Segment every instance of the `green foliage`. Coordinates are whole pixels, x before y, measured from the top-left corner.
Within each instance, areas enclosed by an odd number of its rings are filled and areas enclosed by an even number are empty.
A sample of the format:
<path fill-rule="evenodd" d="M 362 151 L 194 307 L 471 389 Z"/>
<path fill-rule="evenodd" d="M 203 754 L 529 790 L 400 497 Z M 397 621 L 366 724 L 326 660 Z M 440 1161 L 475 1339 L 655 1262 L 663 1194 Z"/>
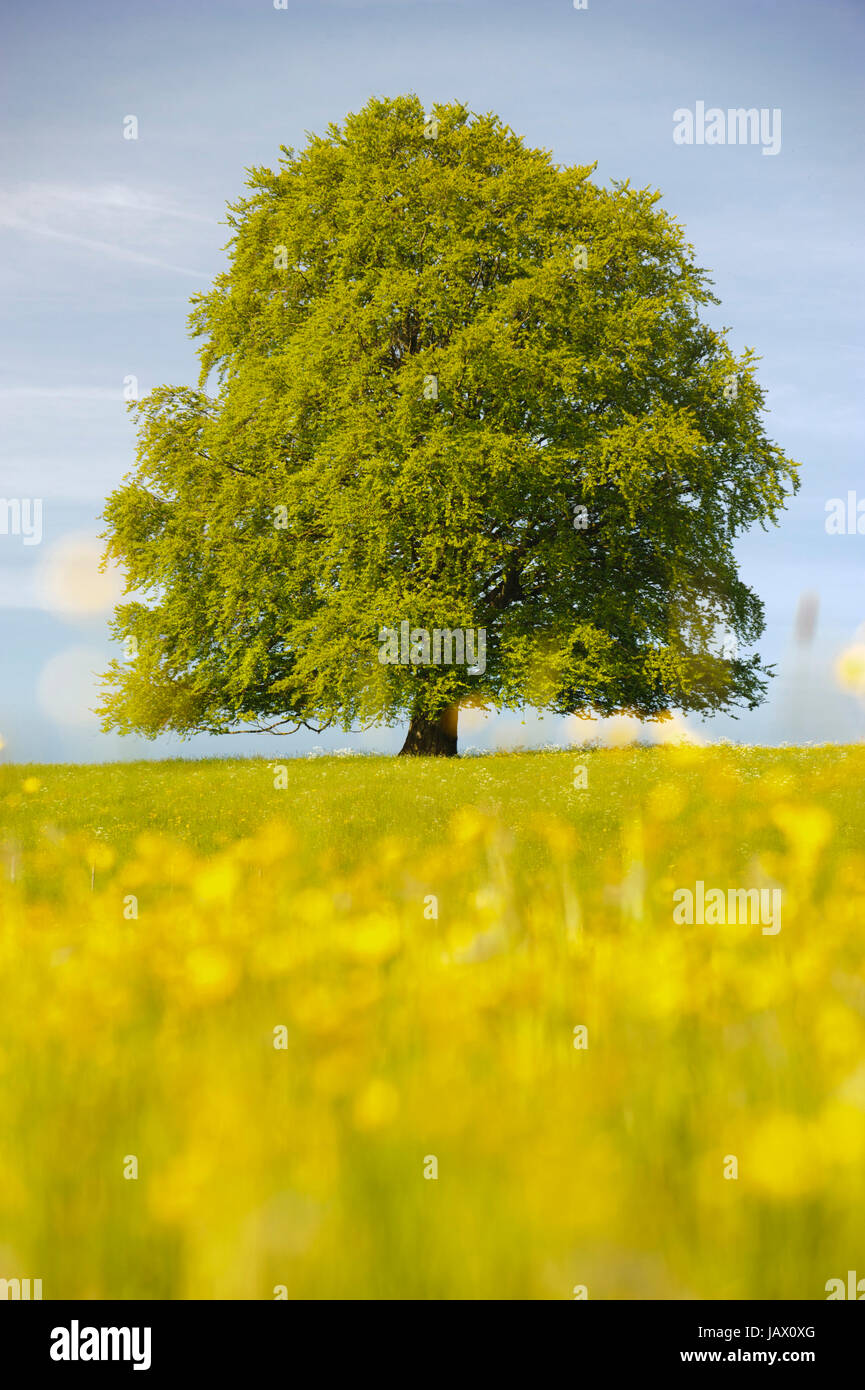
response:
<path fill-rule="evenodd" d="M 760 702 L 768 675 L 756 656 L 730 658 L 717 650 L 720 625 L 750 645 L 762 631 L 762 604 L 737 576 L 733 541 L 747 526 L 775 522 L 798 468 L 765 436 L 752 352 L 739 357 L 697 315 L 714 298 L 678 223 L 658 207 L 658 192 L 591 183 L 592 166 L 561 169 L 490 115 L 474 116 L 461 104 L 438 106 L 432 130 L 416 97 L 374 101 L 298 153 L 284 147 L 278 170 L 250 170 L 247 196 L 230 207 L 230 266 L 193 305 L 190 328 L 202 340 L 199 389 L 162 386 L 139 404 L 138 470 L 106 503 L 107 549 L 128 571 L 130 599 L 116 610 L 115 634 L 137 639 L 137 661 L 112 665 L 103 710 L 105 726 L 149 734 L 311 724 L 395 723 L 409 716 L 433 717 L 451 702 L 657 716 L 672 708 L 702 711 Z M 472 677 L 463 667 L 381 665 L 378 632 L 405 620 L 415 628 L 486 628 L 486 672 Z"/>

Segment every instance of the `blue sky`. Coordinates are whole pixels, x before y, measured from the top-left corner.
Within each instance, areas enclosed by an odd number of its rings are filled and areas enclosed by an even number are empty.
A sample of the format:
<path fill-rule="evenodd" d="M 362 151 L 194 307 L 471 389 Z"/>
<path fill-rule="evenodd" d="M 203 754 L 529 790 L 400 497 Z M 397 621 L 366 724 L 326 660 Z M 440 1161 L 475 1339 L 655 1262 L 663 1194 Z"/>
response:
<path fill-rule="evenodd" d="M 865 620 L 862 580 L 865 536 L 826 534 L 826 501 L 853 490 L 864 499 L 861 275 L 864 3 L 860 0 L 728 0 L 593 0 L 579 12 L 570 0 L 494 3 L 483 0 L 288 0 L 284 11 L 267 0 L 160 0 L 143 6 L 49 1 L 6 11 L 1 22 L 5 59 L 0 214 L 3 353 L 0 387 L 0 497 L 43 499 L 43 541 L 0 534 L 0 728 L 7 761 L 43 761 L 250 753 L 286 756 L 320 747 L 395 750 L 402 733 L 146 741 L 102 735 L 87 710 L 92 672 L 108 663 L 108 591 L 89 578 L 103 498 L 133 465 L 134 432 L 123 402 L 124 380 L 135 376 L 140 395 L 156 384 L 193 382 L 198 361 L 186 331 L 187 300 L 224 265 L 224 206 L 241 192 L 247 166 L 276 163 L 280 144 L 296 145 L 376 95 L 415 91 L 426 104 L 460 98 L 476 111 L 494 110 L 530 143 L 550 149 L 558 163 L 598 162 L 596 180 L 624 179 L 658 188 L 713 278 L 721 304 L 710 321 L 730 327 L 732 347 L 760 353 L 769 435 L 804 465 L 802 489 L 776 531 L 751 533 L 740 545 L 742 574 L 766 603 L 767 630 L 759 650 L 780 672 L 766 706 L 751 714 L 688 723 L 701 737 L 772 743 L 856 739 L 865 736 L 865 705 L 836 684 L 835 661 Z M 781 150 L 769 157 L 757 145 L 675 145 L 673 111 L 707 107 L 781 109 Z M 466 745 L 567 742 L 572 734 L 561 720 L 510 717 L 464 733 Z M 818 599 L 816 632 L 808 645 L 794 639 L 795 615 L 803 594 Z M 138 140 L 123 139 L 124 117 L 138 118 Z"/>

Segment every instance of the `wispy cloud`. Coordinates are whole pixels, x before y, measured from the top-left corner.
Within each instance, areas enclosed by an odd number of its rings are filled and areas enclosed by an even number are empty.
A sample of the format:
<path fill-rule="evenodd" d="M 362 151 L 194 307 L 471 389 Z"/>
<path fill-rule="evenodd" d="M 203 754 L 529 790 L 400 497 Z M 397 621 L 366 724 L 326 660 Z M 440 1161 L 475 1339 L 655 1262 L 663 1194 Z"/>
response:
<path fill-rule="evenodd" d="M 42 181 L 0 191 L 0 218 L 42 221 L 47 217 L 54 218 L 64 207 L 67 214 L 77 209 L 91 209 L 97 214 L 131 213 L 154 219 L 173 219 L 215 226 L 217 220 L 186 208 L 165 190 L 151 191 L 134 188 L 122 183 L 109 183 L 81 186 Z"/>
<path fill-rule="evenodd" d="M 118 389 L 70 386 L 56 387 L 12 386 L 8 387 L 0 387 L 0 401 L 14 402 L 19 400 L 40 399 L 60 399 L 80 401 L 118 401 L 122 399 L 122 391 Z"/>
<path fill-rule="evenodd" d="M 79 187 L 48 182 L 35 182 L 0 192 L 0 226 L 10 232 L 55 240 L 128 263 L 144 265 L 201 280 L 211 276 L 172 258 L 171 252 L 188 246 L 188 237 L 179 244 L 180 225 L 218 227 L 218 222 L 186 207 L 162 191 L 140 190 L 118 182 Z M 153 255 L 154 245 L 168 254 Z"/>
<path fill-rule="evenodd" d="M 53 197 L 60 202 L 179 220 L 213 226 L 218 225 L 215 219 L 189 210 L 172 202 L 166 198 L 132 189 L 123 184 L 111 184 L 88 190 L 57 186 L 51 186 Z"/>
<path fill-rule="evenodd" d="M 178 265 L 122 247 L 116 244 L 57 230 L 18 219 L 0 217 L 0 225 L 34 235 L 41 236 L 74 244 L 103 255 L 108 255 L 122 261 L 148 265 L 201 280 L 210 279 L 206 272 Z"/>

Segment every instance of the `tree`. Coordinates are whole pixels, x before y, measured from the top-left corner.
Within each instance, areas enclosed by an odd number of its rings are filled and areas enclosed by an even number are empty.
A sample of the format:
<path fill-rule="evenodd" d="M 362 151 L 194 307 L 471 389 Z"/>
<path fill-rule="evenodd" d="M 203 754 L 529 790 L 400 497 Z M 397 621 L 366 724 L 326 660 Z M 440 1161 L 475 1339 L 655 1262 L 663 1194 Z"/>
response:
<path fill-rule="evenodd" d="M 416 96 L 372 101 L 297 153 L 283 146 L 278 170 L 249 170 L 248 195 L 229 207 L 229 268 L 192 305 L 190 331 L 201 340 L 198 387 L 159 386 L 138 404 L 138 468 L 105 504 L 107 554 L 127 568 L 129 598 L 116 609 L 114 634 L 137 648 L 136 661 L 112 663 L 102 710 L 104 727 L 155 735 L 409 723 L 405 753 L 454 753 L 460 705 L 664 717 L 673 709 L 704 712 L 760 703 L 771 671 L 718 639 L 721 631 L 750 647 L 763 629 L 763 605 L 738 577 L 733 541 L 747 526 L 776 522 L 799 469 L 764 434 L 752 351 L 736 359 L 721 333 L 700 322 L 699 306 L 717 302 L 677 222 L 658 207 L 659 192 L 592 183 L 593 166 L 559 167 L 491 115 L 473 116 L 463 104 L 439 105 L 428 120 Z M 485 660 L 460 663 L 457 639 L 477 645 L 484 634 Z"/>

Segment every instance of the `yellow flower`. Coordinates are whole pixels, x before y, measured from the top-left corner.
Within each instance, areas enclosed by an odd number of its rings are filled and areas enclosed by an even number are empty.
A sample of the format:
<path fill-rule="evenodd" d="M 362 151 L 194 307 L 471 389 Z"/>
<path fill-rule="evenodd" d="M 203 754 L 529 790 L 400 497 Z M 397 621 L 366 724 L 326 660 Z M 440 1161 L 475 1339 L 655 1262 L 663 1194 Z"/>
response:
<path fill-rule="evenodd" d="M 825 1176 L 821 1158 L 818 1132 L 795 1115 L 780 1112 L 770 1116 L 757 1127 L 749 1142 L 743 1145 L 739 1172 L 745 1186 L 753 1185 L 773 1198 L 791 1200 L 802 1197 L 820 1185 Z"/>
<path fill-rule="evenodd" d="M 187 982 L 200 1001 L 212 1002 L 228 997 L 234 990 L 238 982 L 239 972 L 237 965 L 228 953 L 218 947 L 202 946 L 191 951 L 186 960 Z"/>
<path fill-rule="evenodd" d="M 344 938 L 348 952 L 358 959 L 373 962 L 383 961 L 395 955 L 399 950 L 401 942 L 401 934 L 398 922 L 382 914 L 375 914 L 351 925 L 345 933 Z"/>
<path fill-rule="evenodd" d="M 313 1074 L 313 1085 L 316 1096 L 336 1097 L 349 1093 L 359 1081 L 364 1062 L 363 1056 L 347 1047 L 330 1053 L 322 1058 L 316 1065 Z"/>
<path fill-rule="evenodd" d="M 475 807 L 470 805 L 461 807 L 453 816 L 451 822 L 451 838 L 460 844 L 467 844 L 481 839 L 489 829 L 489 819 Z"/>
<path fill-rule="evenodd" d="M 399 1109 L 399 1097 L 395 1088 L 389 1083 L 381 1079 L 374 1079 L 365 1088 L 356 1099 L 354 1107 L 354 1118 L 356 1126 L 362 1130 L 371 1130 L 383 1127 L 394 1119 Z"/>
<path fill-rule="evenodd" d="M 833 825 L 832 818 L 826 810 L 818 806 L 779 804 L 772 809 L 772 818 L 777 826 L 782 830 L 796 857 L 810 867 L 816 861 L 821 849 L 830 841 Z"/>
<path fill-rule="evenodd" d="M 238 866 L 231 861 L 222 859 L 214 861 L 196 875 L 194 885 L 196 899 L 203 904 L 212 904 L 230 901 L 233 896 L 240 876 Z"/>
<path fill-rule="evenodd" d="M 200 1209 L 206 1185 L 211 1173 L 211 1163 L 209 1157 L 187 1152 L 175 1159 L 165 1168 L 155 1175 L 149 1186 L 148 1201 L 151 1212 L 157 1221 L 171 1224 L 183 1221 L 191 1212 Z"/>
<path fill-rule="evenodd" d="M 570 859 L 576 850 L 578 843 L 578 836 L 572 827 L 562 820 L 554 816 L 546 814 L 539 814 L 534 819 L 534 823 L 552 851 L 554 856 L 559 859 Z"/>
<path fill-rule="evenodd" d="M 115 864 L 115 855 L 113 850 L 107 845 L 98 842 L 88 846 L 87 855 L 87 862 L 91 868 L 101 871 L 109 870 Z"/>
<path fill-rule="evenodd" d="M 859 1167 L 865 1157 L 865 1110 L 862 1103 L 865 1096 L 861 1088 L 862 1080 L 861 1075 L 841 1088 L 840 1098 L 831 1101 L 821 1112 L 818 1130 L 818 1137 L 823 1159 L 824 1170 L 833 1167 L 846 1166 Z"/>
<path fill-rule="evenodd" d="M 687 793 L 680 783 L 672 781 L 664 781 L 653 787 L 649 793 L 647 800 L 647 809 L 650 820 L 666 822 L 677 819 L 684 809 L 687 803 Z"/>

